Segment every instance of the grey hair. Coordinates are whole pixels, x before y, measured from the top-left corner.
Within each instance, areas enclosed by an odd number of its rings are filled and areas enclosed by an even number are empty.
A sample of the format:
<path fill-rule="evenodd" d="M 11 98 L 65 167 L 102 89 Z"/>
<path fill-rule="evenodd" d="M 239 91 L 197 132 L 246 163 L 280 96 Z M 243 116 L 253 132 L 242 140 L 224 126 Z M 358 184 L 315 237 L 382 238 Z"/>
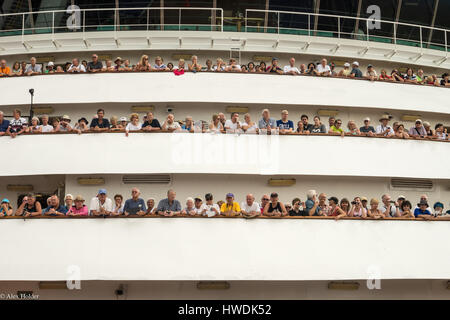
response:
<path fill-rule="evenodd" d="M 316 190 L 309 190 L 307 193 L 307 199 L 312 200 L 317 194 Z"/>

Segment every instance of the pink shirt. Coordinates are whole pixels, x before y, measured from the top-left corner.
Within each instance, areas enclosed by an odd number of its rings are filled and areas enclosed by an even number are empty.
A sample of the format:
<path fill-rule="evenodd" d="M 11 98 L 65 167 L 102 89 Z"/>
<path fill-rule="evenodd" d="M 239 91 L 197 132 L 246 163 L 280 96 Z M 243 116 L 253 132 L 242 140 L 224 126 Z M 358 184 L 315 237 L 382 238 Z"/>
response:
<path fill-rule="evenodd" d="M 83 205 L 81 209 L 78 209 L 74 206 L 70 209 L 68 213 L 70 213 L 69 212 L 77 215 L 86 216 L 88 215 L 88 209 L 86 205 Z"/>

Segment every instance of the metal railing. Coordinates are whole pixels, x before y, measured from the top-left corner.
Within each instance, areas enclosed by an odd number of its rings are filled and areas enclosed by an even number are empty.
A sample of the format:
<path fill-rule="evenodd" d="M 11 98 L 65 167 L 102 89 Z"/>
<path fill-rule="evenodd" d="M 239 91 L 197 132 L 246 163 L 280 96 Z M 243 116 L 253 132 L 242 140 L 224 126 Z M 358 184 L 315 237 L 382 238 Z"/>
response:
<path fill-rule="evenodd" d="M 67 32 L 109 31 L 144 30 L 165 30 L 224 31 L 224 21 L 229 25 L 231 18 L 224 17 L 222 8 L 161 7 L 125 8 L 108 8 L 80 9 L 70 7 L 66 10 L 59 10 L 4 14 L 0 14 L 0 36 L 39 34 L 51 34 Z M 448 52 L 450 49 L 448 43 L 450 30 L 406 23 L 366 18 L 314 13 L 252 9 L 246 9 L 244 17 L 233 22 L 236 26 L 226 26 L 226 30 L 233 31 L 255 32 L 330 37 L 405 45 L 442 50 Z"/>
<path fill-rule="evenodd" d="M 259 32 L 283 34 L 292 34 L 353 39 L 365 41 L 371 41 L 414 46 L 422 48 L 429 48 L 441 50 L 449 52 L 448 39 L 450 30 L 419 25 L 390 21 L 367 18 L 299 12 L 253 9 L 246 9 L 245 16 L 245 32 Z M 261 21 L 264 21 L 264 25 L 261 25 Z"/>
<path fill-rule="evenodd" d="M 143 8 L 107 8 L 85 9 L 74 9 L 18 13 L 0 14 L 0 36 L 36 34 L 51 34 L 65 32 L 108 31 L 143 30 L 183 30 L 206 31 L 223 31 L 223 10 L 219 8 L 170 7 L 147 7 Z"/>

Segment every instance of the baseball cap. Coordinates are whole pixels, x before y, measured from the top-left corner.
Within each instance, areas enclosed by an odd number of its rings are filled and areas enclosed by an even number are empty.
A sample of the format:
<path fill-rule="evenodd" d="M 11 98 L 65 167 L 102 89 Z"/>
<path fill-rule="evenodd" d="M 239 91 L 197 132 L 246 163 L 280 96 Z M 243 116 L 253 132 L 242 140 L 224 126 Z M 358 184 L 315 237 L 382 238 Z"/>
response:
<path fill-rule="evenodd" d="M 331 196 L 333 197 L 331 197 L 327 200 L 331 201 L 331 200 L 335 202 L 337 205 L 339 202 L 339 201 L 337 197 Z"/>
<path fill-rule="evenodd" d="M 431 126 L 429 122 L 425 121 L 423 123 L 424 127 L 430 127 Z"/>
<path fill-rule="evenodd" d="M 422 120 L 421 119 L 417 119 L 416 118 L 415 123 L 420 122 L 418 123 L 422 124 Z"/>
<path fill-rule="evenodd" d="M 361 197 L 361 199 L 360 197 L 361 201 L 367 201 L 369 200 L 365 197 Z"/>
<path fill-rule="evenodd" d="M 374 67 L 372 66 L 374 65 L 370 64 L 366 67 L 369 68 Z"/>
<path fill-rule="evenodd" d="M 127 118 L 125 117 L 121 117 L 120 119 L 121 123 L 123 121 L 127 121 Z"/>
<path fill-rule="evenodd" d="M 106 189 L 100 189 L 98 192 L 98 194 L 107 194 L 107 193 Z"/>
<path fill-rule="evenodd" d="M 231 197 L 233 197 L 234 199 L 234 197 L 233 193 L 227 193 L 226 196 L 226 198 Z"/>
<path fill-rule="evenodd" d="M 368 117 L 364 118 L 363 122 L 364 121 L 370 121 L 370 119 L 371 118 Z"/>
<path fill-rule="evenodd" d="M 48 62 L 47 66 L 54 66 L 54 64 L 51 60 L 50 62 Z"/>
<path fill-rule="evenodd" d="M 405 196 L 401 195 L 399 196 L 398 196 L 397 200 L 404 200 L 407 198 Z"/>
<path fill-rule="evenodd" d="M 358 61 L 354 61 L 353 64 L 354 65 L 359 66 L 359 62 Z"/>
<path fill-rule="evenodd" d="M 71 120 L 69 116 L 67 115 L 63 115 L 62 120 L 69 120 L 70 121 Z"/>
<path fill-rule="evenodd" d="M 10 203 L 10 201 L 8 199 L 4 198 L 1 203 Z"/>
<path fill-rule="evenodd" d="M 344 62 L 344 67 L 350 67 L 350 63 L 346 62 L 345 64 Z"/>
<path fill-rule="evenodd" d="M 199 197 L 195 197 L 194 200 L 197 201 L 201 201 L 203 200 Z"/>

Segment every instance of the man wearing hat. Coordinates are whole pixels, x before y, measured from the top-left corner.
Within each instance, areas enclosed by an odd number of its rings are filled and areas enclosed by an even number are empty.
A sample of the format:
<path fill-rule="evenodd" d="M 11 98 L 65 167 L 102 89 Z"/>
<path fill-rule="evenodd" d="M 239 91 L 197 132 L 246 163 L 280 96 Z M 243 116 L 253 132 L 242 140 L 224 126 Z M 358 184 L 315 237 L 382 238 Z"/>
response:
<path fill-rule="evenodd" d="M 369 64 L 367 68 L 367 73 L 366 71 L 365 77 L 371 80 L 372 81 L 377 79 L 377 74 L 372 64 Z"/>
<path fill-rule="evenodd" d="M 416 218 L 420 218 L 428 220 L 432 219 L 433 217 L 431 214 L 430 210 L 426 209 L 428 208 L 428 203 L 427 201 L 422 199 L 417 205 L 419 207 L 414 210 L 414 215 Z"/>
<path fill-rule="evenodd" d="M 234 195 L 231 193 L 227 193 L 226 196 L 226 202 L 222 204 L 221 209 L 221 215 L 230 216 L 239 216 L 241 211 L 241 209 L 238 203 L 234 201 Z"/>
<path fill-rule="evenodd" d="M 367 208 L 368 201 L 367 197 L 360 197 L 362 205 L 362 206 L 366 211 L 367 213 L 368 207 Z"/>
<path fill-rule="evenodd" d="M 202 215 L 205 215 L 209 217 L 210 217 L 221 214 L 220 213 L 220 209 L 218 205 L 213 202 L 213 196 L 211 193 L 207 193 L 205 196 L 205 201 L 206 201 L 202 206 Z"/>
<path fill-rule="evenodd" d="M 359 62 L 355 61 L 354 61 L 352 65 L 352 71 L 351 69 L 350 77 L 355 78 L 361 78 L 364 76 L 359 68 Z"/>
<path fill-rule="evenodd" d="M 398 197 L 396 202 L 396 206 L 398 206 L 398 209 L 399 211 L 401 217 L 403 212 L 402 208 L 402 205 L 405 200 L 406 200 L 405 196 L 401 195 L 399 196 Z"/>
<path fill-rule="evenodd" d="M 1 203 L 0 206 L 0 216 L 12 216 L 13 212 L 13 210 L 8 199 L 4 198 Z"/>
<path fill-rule="evenodd" d="M 278 58 L 274 58 L 276 57 L 272 58 L 272 62 L 271 66 L 268 67 L 266 72 L 270 73 L 274 73 L 283 74 L 283 70 L 278 66 Z"/>
<path fill-rule="evenodd" d="M 72 206 L 69 210 L 67 214 L 69 216 L 88 216 L 88 209 L 86 205 L 84 204 L 85 200 L 81 195 L 78 195 L 74 200 L 74 206 Z"/>
<path fill-rule="evenodd" d="M 421 119 L 416 119 L 415 124 L 415 126 L 410 128 L 409 130 L 409 134 L 410 136 L 419 137 L 423 137 L 427 136 L 426 130 L 425 129 L 423 125 L 423 123 Z"/>
<path fill-rule="evenodd" d="M 54 64 L 51 60 L 50 62 L 48 62 L 46 69 L 44 72 L 45 74 L 49 74 L 50 72 L 50 74 L 55 72 L 54 68 Z"/>
<path fill-rule="evenodd" d="M 63 115 L 63 117 L 61 118 L 59 131 L 64 132 L 71 132 L 73 130 L 70 124 L 71 120 L 69 116 L 67 115 Z"/>
<path fill-rule="evenodd" d="M 76 124 L 75 123 L 74 130 L 75 130 L 79 133 L 89 130 L 88 123 L 89 123 L 87 119 L 85 117 L 81 117 L 83 118 L 80 118 Z"/>
<path fill-rule="evenodd" d="M 373 126 L 370 126 L 370 119 L 371 118 L 367 117 L 363 119 L 364 125 L 365 126 L 360 127 L 360 132 L 363 133 L 368 136 L 372 136 L 375 134 L 375 130 Z"/>
<path fill-rule="evenodd" d="M 107 193 L 106 189 L 100 189 L 98 192 L 97 196 L 92 198 L 90 204 L 89 208 L 90 210 L 90 215 L 97 216 L 103 216 L 110 215 L 110 214 L 113 210 L 113 204 L 111 199 L 107 197 Z"/>
<path fill-rule="evenodd" d="M 380 125 L 378 125 L 376 129 L 376 133 L 378 136 L 382 136 L 389 137 L 394 135 L 394 132 L 392 127 L 388 125 L 388 123 L 390 120 L 390 119 L 389 115 L 384 115 L 378 120 L 380 121 Z"/>
<path fill-rule="evenodd" d="M 122 71 L 124 70 L 124 66 L 122 65 L 123 61 L 124 60 L 120 57 L 117 57 L 114 61 L 114 63 L 117 65 L 114 67 L 115 71 Z"/>

